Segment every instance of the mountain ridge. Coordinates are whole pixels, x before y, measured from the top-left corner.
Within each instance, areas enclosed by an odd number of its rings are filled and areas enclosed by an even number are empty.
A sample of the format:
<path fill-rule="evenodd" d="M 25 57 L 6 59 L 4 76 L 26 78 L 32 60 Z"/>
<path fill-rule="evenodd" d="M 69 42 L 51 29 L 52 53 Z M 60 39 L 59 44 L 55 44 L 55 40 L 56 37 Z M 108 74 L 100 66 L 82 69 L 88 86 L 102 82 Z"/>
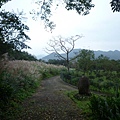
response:
<path fill-rule="evenodd" d="M 112 51 L 112 50 L 107 51 L 97 50 L 98 51 L 94 51 L 95 57 L 95 58 L 99 58 L 97 57 L 101 55 L 101 54 L 108 57 L 110 59 L 119 60 L 120 58 L 120 51 L 116 50 Z M 60 59 L 57 57 L 55 57 L 55 52 L 52 53 L 42 58 L 42 60 L 47 61 L 50 59 Z M 69 58 L 73 58 L 74 57 L 78 54 L 80 50 L 83 50 L 81 49 L 74 49 L 73 51 L 69 53 Z M 66 54 L 62 53 L 64 54 L 60 54 L 65 57 L 66 57 Z"/>

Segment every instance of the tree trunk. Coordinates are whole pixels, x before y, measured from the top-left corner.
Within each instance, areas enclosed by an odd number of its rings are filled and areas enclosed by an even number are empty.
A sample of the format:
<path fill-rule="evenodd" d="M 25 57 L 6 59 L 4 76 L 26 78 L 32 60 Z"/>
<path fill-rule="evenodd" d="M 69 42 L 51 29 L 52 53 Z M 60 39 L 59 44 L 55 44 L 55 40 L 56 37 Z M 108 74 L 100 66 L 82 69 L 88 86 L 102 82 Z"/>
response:
<path fill-rule="evenodd" d="M 69 73 L 69 55 L 68 57 L 69 53 L 68 51 L 67 54 L 67 68 Z"/>

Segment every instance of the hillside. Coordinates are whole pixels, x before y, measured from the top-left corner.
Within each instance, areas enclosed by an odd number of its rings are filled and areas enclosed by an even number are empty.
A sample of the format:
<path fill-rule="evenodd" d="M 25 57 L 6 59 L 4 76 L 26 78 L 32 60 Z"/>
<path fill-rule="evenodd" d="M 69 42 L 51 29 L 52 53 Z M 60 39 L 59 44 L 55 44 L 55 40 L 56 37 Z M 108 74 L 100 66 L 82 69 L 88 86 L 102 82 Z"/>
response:
<path fill-rule="evenodd" d="M 120 59 L 120 51 L 117 50 L 113 51 L 103 51 L 97 50 L 99 51 L 94 51 L 95 57 L 96 58 L 102 54 L 105 56 L 106 56 L 110 59 L 112 59 L 116 60 Z M 54 52 L 42 58 L 42 60 L 47 61 L 50 59 L 58 59 L 60 58 L 56 57 Z M 76 56 L 79 52 L 81 49 L 74 49 L 69 55 L 70 58 L 72 58 Z M 67 55 L 65 54 L 60 54 L 65 57 Z"/>

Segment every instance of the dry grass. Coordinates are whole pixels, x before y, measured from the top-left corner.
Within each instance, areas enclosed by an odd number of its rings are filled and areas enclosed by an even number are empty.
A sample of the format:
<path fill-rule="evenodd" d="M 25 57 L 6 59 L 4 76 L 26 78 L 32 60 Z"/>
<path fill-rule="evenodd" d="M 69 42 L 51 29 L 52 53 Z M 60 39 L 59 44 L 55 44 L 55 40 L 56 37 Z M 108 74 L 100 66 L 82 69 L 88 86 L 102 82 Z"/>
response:
<path fill-rule="evenodd" d="M 42 79 L 42 73 L 47 72 L 51 71 L 49 70 L 59 71 L 64 68 L 66 67 L 62 66 L 58 66 L 50 64 L 42 63 L 44 62 L 34 61 L 30 61 L 20 60 L 17 60 L 13 61 L 9 61 L 5 64 L 4 68 L 7 70 L 5 71 L 13 76 L 11 77 L 18 77 L 16 78 L 20 77 L 21 79 L 25 76 L 28 76 L 32 78 L 30 79 L 39 80 L 37 79 Z"/>
<path fill-rule="evenodd" d="M 41 80 L 47 77 L 52 77 L 50 76 L 56 75 L 60 72 L 60 70 L 64 68 L 63 66 L 57 66 L 36 61 L 14 60 L 16 61 L 7 61 L 3 60 L 5 61 L 0 61 L 0 105 L 1 103 L 0 110 L 0 118 L 11 119 L 13 120 L 13 117 L 17 115 L 17 112 L 19 112 L 19 107 L 18 107 L 22 100 L 23 100 L 33 93 L 35 90 L 40 84 Z M 57 74 L 53 74 L 56 73 L 58 73 Z M 12 117 L 11 114 L 11 112 L 12 113 Z"/>

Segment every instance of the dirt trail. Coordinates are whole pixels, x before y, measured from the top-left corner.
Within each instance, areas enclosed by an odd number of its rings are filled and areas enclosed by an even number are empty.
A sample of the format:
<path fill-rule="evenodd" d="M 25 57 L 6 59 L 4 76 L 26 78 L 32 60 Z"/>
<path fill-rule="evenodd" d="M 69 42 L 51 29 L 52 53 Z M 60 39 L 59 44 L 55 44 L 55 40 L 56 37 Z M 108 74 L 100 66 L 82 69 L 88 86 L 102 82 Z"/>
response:
<path fill-rule="evenodd" d="M 71 90 L 76 90 L 76 89 L 70 86 L 69 86 L 62 81 L 59 76 L 57 76 L 49 79 L 43 80 L 40 87 L 34 95 L 28 99 L 23 103 L 24 111 L 22 114 L 23 115 L 19 117 L 18 120 L 83 120 L 83 116 L 81 115 L 81 111 L 75 104 L 72 100 L 65 95 L 64 96 L 63 92 Z"/>

